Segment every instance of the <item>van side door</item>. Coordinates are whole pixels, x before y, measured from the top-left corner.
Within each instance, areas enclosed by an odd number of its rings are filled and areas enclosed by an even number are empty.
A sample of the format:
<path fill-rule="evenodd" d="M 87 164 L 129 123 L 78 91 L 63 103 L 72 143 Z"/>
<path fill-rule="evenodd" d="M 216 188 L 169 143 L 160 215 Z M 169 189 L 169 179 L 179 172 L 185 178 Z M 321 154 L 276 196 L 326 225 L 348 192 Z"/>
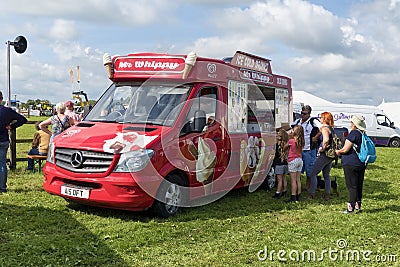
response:
<path fill-rule="evenodd" d="M 223 131 L 218 112 L 219 108 L 219 100 L 218 87 L 212 86 L 204 86 L 198 90 L 196 97 L 191 99 L 189 103 L 190 107 L 186 116 L 180 135 L 180 147 L 189 168 L 189 172 L 193 183 L 200 187 L 202 183 L 207 183 L 220 177 L 224 171 L 226 166 L 226 161 L 223 136 Z M 205 127 L 200 131 L 195 131 L 194 122 L 199 113 L 204 114 L 206 123 Z"/>

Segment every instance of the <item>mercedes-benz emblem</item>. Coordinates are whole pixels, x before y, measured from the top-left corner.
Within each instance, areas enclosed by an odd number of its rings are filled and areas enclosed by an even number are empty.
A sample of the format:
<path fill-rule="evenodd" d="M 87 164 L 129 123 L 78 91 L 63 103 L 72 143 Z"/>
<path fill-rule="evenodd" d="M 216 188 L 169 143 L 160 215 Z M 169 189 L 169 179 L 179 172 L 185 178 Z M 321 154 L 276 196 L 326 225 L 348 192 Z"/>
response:
<path fill-rule="evenodd" d="M 81 151 L 77 151 L 79 152 L 74 152 L 71 156 L 71 164 L 74 168 L 78 168 L 82 167 L 83 163 L 83 155 Z"/>

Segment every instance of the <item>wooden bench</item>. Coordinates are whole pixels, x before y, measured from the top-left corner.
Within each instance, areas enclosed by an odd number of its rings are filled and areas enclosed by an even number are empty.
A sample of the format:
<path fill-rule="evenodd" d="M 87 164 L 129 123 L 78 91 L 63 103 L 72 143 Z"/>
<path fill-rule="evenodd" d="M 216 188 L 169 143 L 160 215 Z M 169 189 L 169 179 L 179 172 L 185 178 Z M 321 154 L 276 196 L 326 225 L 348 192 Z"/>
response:
<path fill-rule="evenodd" d="M 37 169 L 40 174 L 42 166 L 42 161 L 47 159 L 47 156 L 45 155 L 27 155 L 27 158 L 29 158 L 33 160 L 34 161 L 34 165 L 38 164 L 38 169 Z M 33 172 L 35 172 L 35 166 L 33 169 Z"/>

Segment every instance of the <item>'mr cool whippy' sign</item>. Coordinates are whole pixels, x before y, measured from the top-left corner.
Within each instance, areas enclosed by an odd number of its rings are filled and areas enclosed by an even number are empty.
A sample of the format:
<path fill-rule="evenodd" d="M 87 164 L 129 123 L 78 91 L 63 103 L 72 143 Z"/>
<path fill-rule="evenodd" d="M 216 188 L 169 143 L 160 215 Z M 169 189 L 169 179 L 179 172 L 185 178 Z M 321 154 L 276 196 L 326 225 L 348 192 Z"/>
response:
<path fill-rule="evenodd" d="M 120 57 L 116 57 L 114 64 L 114 68 L 115 72 L 143 72 L 147 73 L 152 72 L 169 72 L 178 73 L 183 72 L 185 65 L 185 58 L 181 57 Z"/>

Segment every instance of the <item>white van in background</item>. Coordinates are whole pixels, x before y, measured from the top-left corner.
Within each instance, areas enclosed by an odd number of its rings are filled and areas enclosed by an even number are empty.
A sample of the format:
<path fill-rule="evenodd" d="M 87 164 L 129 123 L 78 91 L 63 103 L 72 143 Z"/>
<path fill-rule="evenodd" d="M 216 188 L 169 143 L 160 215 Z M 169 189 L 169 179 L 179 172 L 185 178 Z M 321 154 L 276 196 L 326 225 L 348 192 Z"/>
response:
<path fill-rule="evenodd" d="M 312 109 L 311 116 L 320 118 L 322 112 L 331 112 L 334 118 L 335 127 L 346 127 L 350 132 L 350 120 L 353 115 L 358 115 L 364 118 L 367 126 L 366 132 L 376 145 L 395 147 L 400 147 L 400 128 L 395 127 L 394 123 L 383 111 L 383 110 L 375 106 L 364 105 L 346 104 L 334 103 L 318 97 L 303 91 L 293 91 L 294 107 L 298 102 L 302 105 L 310 105 Z"/>
<path fill-rule="evenodd" d="M 353 115 L 358 115 L 364 118 L 367 126 L 366 132 L 376 145 L 395 147 L 400 147 L 400 129 L 394 126 L 394 124 L 383 111 L 378 108 L 373 106 L 361 105 L 339 104 L 335 104 L 330 106 L 312 106 L 312 111 L 311 116 L 320 117 L 321 113 L 327 111 L 331 112 L 334 118 L 335 127 L 346 127 L 350 132 L 350 120 Z"/>

